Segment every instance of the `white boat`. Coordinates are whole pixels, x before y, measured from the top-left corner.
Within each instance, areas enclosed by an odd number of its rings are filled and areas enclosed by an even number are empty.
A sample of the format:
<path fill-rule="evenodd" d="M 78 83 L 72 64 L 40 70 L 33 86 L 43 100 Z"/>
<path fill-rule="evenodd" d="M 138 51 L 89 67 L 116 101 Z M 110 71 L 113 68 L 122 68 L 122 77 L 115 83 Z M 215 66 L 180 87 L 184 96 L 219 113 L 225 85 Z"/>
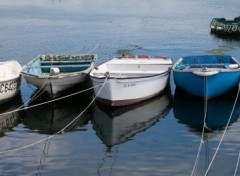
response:
<path fill-rule="evenodd" d="M 32 60 L 26 65 L 23 68 L 22 74 L 25 78 L 28 83 L 32 84 L 38 88 L 44 90 L 53 98 L 59 95 L 66 90 L 84 81 L 89 73 L 95 65 L 96 59 L 96 55 L 90 54 L 82 54 L 80 55 L 73 55 L 69 56 L 59 55 L 40 55 Z"/>
<path fill-rule="evenodd" d="M 17 61 L 14 60 L 10 61 L 0 62 L 0 104 L 4 103 L 8 101 L 14 97 L 19 91 L 20 86 L 21 82 L 21 76 L 20 74 L 22 70 L 22 67 Z"/>
<path fill-rule="evenodd" d="M 122 106 L 136 103 L 145 100 L 154 96 L 158 94 L 163 91 L 167 86 L 169 82 L 170 70 L 172 66 L 172 59 L 168 57 L 156 56 L 157 57 L 143 56 L 126 56 L 119 58 L 114 58 L 94 68 L 90 73 L 90 77 L 92 81 L 94 88 L 94 92 L 98 100 L 109 106 Z M 100 86 L 103 85 L 103 87 Z"/>

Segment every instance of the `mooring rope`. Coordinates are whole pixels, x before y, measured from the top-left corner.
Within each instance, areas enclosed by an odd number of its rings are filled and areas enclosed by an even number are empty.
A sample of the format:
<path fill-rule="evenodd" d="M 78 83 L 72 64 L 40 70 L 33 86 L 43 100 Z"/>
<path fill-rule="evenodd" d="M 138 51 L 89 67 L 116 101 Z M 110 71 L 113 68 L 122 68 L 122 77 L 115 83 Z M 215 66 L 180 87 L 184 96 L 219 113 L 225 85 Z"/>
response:
<path fill-rule="evenodd" d="M 0 154 L 17 151 L 25 149 L 52 138 L 58 134 L 62 133 L 80 117 L 93 103 L 97 97 L 98 95 L 102 90 L 105 85 L 109 81 L 108 79 L 110 76 L 110 74 L 105 74 L 106 77 L 103 83 L 97 85 L 87 89 L 76 92 L 72 94 L 57 98 L 52 100 L 37 104 L 30 106 L 24 108 L 18 109 L 4 113 L 0 114 L 0 115 L 4 115 L 19 111 L 28 109 L 39 106 L 49 103 L 54 102 L 59 100 L 64 99 L 77 94 L 82 93 L 86 91 L 90 90 L 96 87 L 101 86 L 101 87 L 97 93 L 95 95 L 93 99 L 85 109 L 75 118 L 63 128 L 54 134 L 48 137 L 30 144 L 26 145 L 22 147 L 8 150 L 2 151 L 0 151 Z M 120 77 L 122 73 L 119 73 L 119 75 Z M 32 101 L 31 98 L 28 102 Z M 116 79 L 117 79 L 117 77 L 113 78 Z M 38 93 L 40 91 L 39 89 Z"/>
<path fill-rule="evenodd" d="M 99 90 L 95 96 L 85 109 L 78 115 L 69 123 L 64 127 L 60 130 L 54 134 L 48 137 L 43 139 L 27 145 L 23 146 L 19 148 L 11 149 L 3 151 L 0 151 L 0 154 L 8 153 L 12 152 L 16 152 L 33 146 L 42 142 L 50 139 L 54 137 L 58 134 L 63 134 L 66 129 L 73 123 L 81 117 L 84 112 L 85 114 L 85 112 L 93 103 L 97 97 L 98 95 L 102 90 L 107 81 L 108 77 L 109 76 L 107 76 L 104 81 L 101 88 Z"/>
<path fill-rule="evenodd" d="M 29 103 L 38 97 L 45 91 L 47 87 L 47 83 L 49 79 L 51 76 L 49 75 L 43 83 L 43 84 L 33 96 L 34 97 L 32 97 L 28 100 L 22 105 L 17 108 L 14 110 L 8 112 L 2 113 L 0 114 L 0 118 L 4 118 L 6 115 L 16 112 L 26 109 L 24 107 Z M 53 61 L 52 59 L 51 66 L 53 62 Z M 27 84 L 30 86 L 28 83 Z"/>
<path fill-rule="evenodd" d="M 208 173 L 217 154 L 222 143 L 223 139 L 224 138 L 227 131 L 227 129 L 229 126 L 234 110 L 239 96 L 240 88 L 240 79 L 239 81 L 237 94 L 236 96 L 233 107 L 230 114 L 227 124 L 225 128 L 222 136 L 217 147 L 217 149 L 216 149 L 212 159 L 204 175 L 205 176 L 207 176 Z"/>
<path fill-rule="evenodd" d="M 46 80 L 42 87 L 41 87 L 33 97 L 33 98 L 30 99 L 21 106 L 18 108 L 14 110 L 3 113 L 0 114 L 0 119 L 1 117 L 2 116 L 7 115 L 12 113 L 20 111 L 25 110 L 36 107 L 50 103 L 60 100 L 76 95 L 90 90 L 102 85 L 103 84 L 107 83 L 110 80 L 107 80 L 102 83 L 86 89 L 84 90 L 79 91 L 68 95 L 53 99 L 48 101 L 33 105 L 25 107 L 23 106 L 27 106 L 25 105 L 32 101 L 39 96 L 44 92 L 43 88 L 45 87 L 46 90 L 46 86 L 44 86 L 47 82 L 47 80 Z M 36 95 L 41 91 L 43 90 L 43 91 L 40 95 Z M 121 76 L 122 74 L 123 73 L 118 73 L 118 76 Z M 108 77 L 111 75 L 109 74 L 106 76 Z M 117 79 L 116 77 L 113 79 Z M 127 66 L 122 67 L 124 68 Z"/>
<path fill-rule="evenodd" d="M 20 111 L 25 110 L 36 107 L 50 103 L 60 100 L 76 95 L 90 90 L 102 85 L 103 84 L 105 83 L 100 83 L 102 84 L 99 84 L 95 86 L 79 91 L 74 93 L 63 96 L 58 98 L 52 99 L 48 101 L 36 104 L 22 108 L 18 108 L 14 110 L 10 111 L 0 114 L 0 116 L 6 115 L 16 112 Z M 30 101 L 29 99 L 28 104 Z M 31 101 L 33 101 L 32 98 Z M 106 82 L 108 82 L 107 80 Z"/>
<path fill-rule="evenodd" d="M 208 91 L 207 80 L 207 76 L 204 76 L 204 113 L 203 126 L 202 131 L 201 138 L 199 146 L 197 155 L 194 166 L 192 171 L 191 176 L 195 175 L 196 168 L 198 164 L 201 150 L 204 143 L 204 138 L 205 128 L 208 128 L 206 123 L 207 113 L 208 97 Z"/>
<path fill-rule="evenodd" d="M 237 173 L 240 160 L 240 153 L 239 151 L 237 162 L 235 169 L 234 175 L 232 176 L 236 176 Z"/>
<path fill-rule="evenodd" d="M 34 96 L 28 100 L 23 104 L 15 109 L 15 110 L 3 113 L 0 114 L 0 118 L 2 118 L 6 117 L 6 115 L 16 112 L 23 110 L 24 110 L 23 106 L 24 107 L 29 103 L 38 97 L 45 91 L 47 86 L 46 85 L 50 77 L 50 74 L 46 79 L 43 84 L 36 93 L 35 95 L 34 93 Z M 28 83 L 27 84 L 30 86 Z M 51 63 L 52 65 L 52 62 Z"/>
<path fill-rule="evenodd" d="M 93 53 L 93 51 L 99 48 L 101 44 L 102 43 L 98 43 L 95 47 L 88 51 L 87 53 Z"/>

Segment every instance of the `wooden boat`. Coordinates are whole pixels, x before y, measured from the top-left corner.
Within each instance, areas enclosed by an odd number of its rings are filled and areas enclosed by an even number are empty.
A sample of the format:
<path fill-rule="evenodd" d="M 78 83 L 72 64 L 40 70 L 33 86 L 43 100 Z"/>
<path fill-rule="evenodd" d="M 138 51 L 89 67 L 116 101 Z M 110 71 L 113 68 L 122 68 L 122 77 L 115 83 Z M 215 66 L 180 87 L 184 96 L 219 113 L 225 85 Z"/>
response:
<path fill-rule="evenodd" d="M 63 92 L 69 88 L 74 86 L 84 81 L 86 77 L 92 69 L 94 67 L 96 59 L 96 55 L 90 54 L 84 54 L 80 55 L 73 55 L 69 56 L 59 55 L 40 55 L 32 60 L 28 64 L 23 67 L 23 71 L 21 73 L 25 78 L 27 82 L 36 86 L 37 88 L 46 90 L 47 93 L 53 98 L 59 95 Z"/>
<path fill-rule="evenodd" d="M 172 66 L 172 59 L 168 57 L 164 57 L 136 56 L 127 56 L 119 58 L 114 58 L 102 64 L 94 69 L 90 73 L 90 77 L 92 81 L 94 88 L 94 92 L 98 100 L 109 106 L 122 106 L 136 103 L 152 97 L 158 94 L 164 90 L 168 84 L 169 80 L 170 70 Z M 100 84 L 104 84 L 102 89 L 100 85 L 102 85 Z"/>
<path fill-rule="evenodd" d="M 0 104 L 4 103 L 8 101 L 14 97 L 19 91 L 21 80 L 21 76 L 20 74 L 22 70 L 22 67 L 17 61 L 13 60 L 11 61 L 0 62 Z"/>
<path fill-rule="evenodd" d="M 173 75 L 174 81 L 177 87 L 194 96 L 200 97 L 205 99 L 209 99 L 220 96 L 237 87 L 239 83 L 240 73 L 240 65 L 236 58 L 231 56 L 221 55 L 201 55 L 199 56 L 188 56 L 180 58 L 173 66 L 172 71 L 173 69 Z"/>
<path fill-rule="evenodd" d="M 240 17 L 235 17 L 237 18 L 213 18 L 210 24 L 211 32 L 216 34 L 225 35 L 240 35 Z"/>

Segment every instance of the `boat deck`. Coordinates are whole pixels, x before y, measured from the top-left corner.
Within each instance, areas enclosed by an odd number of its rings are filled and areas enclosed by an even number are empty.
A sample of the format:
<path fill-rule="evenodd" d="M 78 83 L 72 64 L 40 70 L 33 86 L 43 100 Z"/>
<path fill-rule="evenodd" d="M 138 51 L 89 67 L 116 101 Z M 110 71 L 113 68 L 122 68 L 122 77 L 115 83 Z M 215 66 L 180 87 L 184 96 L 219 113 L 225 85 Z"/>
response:
<path fill-rule="evenodd" d="M 167 71 L 146 71 L 148 72 L 140 71 L 115 71 L 111 72 L 111 71 L 109 72 L 94 72 L 93 71 L 92 76 L 99 78 L 106 77 L 106 76 L 114 78 L 127 78 L 144 77 L 158 75 L 163 73 Z"/>
<path fill-rule="evenodd" d="M 60 71 L 62 73 L 77 72 L 85 70 L 91 66 L 91 64 L 86 64 L 82 65 L 82 64 L 80 65 L 60 65 L 54 66 L 56 65 L 46 66 L 32 66 L 28 67 L 30 73 L 31 71 L 30 72 L 31 68 L 33 70 L 41 70 L 42 73 L 50 73 L 50 69 L 53 68 L 58 68 Z"/>
<path fill-rule="evenodd" d="M 180 64 L 178 65 L 177 65 L 176 69 L 181 70 L 191 70 L 202 69 L 206 68 L 211 69 L 211 68 L 215 70 L 223 70 L 234 69 L 239 68 L 239 65 L 237 64 Z"/>
<path fill-rule="evenodd" d="M 56 61 L 55 62 L 41 61 L 40 64 L 37 65 L 27 66 L 27 72 L 31 74 L 35 74 L 39 75 L 44 74 L 51 74 L 53 69 L 58 70 L 59 73 L 65 73 L 78 72 L 83 71 L 89 68 L 92 64 L 91 62 L 87 62 L 77 61 L 72 62 Z"/>

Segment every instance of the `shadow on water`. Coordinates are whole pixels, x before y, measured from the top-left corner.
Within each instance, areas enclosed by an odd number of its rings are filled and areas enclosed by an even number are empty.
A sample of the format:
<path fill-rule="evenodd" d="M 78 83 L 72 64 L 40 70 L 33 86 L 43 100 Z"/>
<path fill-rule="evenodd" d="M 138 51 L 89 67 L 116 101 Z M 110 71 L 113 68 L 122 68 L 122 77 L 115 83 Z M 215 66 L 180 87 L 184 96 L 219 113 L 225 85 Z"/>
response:
<path fill-rule="evenodd" d="M 239 41 L 240 43 L 240 36 L 238 35 L 228 35 L 218 34 L 211 32 L 210 31 L 210 35 L 214 37 L 215 38 L 224 39 L 222 40 L 231 41 Z"/>
<path fill-rule="evenodd" d="M 172 97 L 171 92 L 169 87 L 164 93 L 153 98 L 135 105 L 119 107 L 112 107 L 106 106 L 98 102 L 95 103 L 93 109 L 93 115 L 92 124 L 97 136 L 99 137 L 103 144 L 105 144 L 107 148 L 104 154 L 102 161 L 97 170 L 98 175 L 102 175 L 108 164 L 109 164 L 109 169 L 108 174 L 111 175 L 112 170 L 117 159 L 118 148 L 120 144 L 132 139 L 132 137 L 138 133 L 145 131 L 159 121 L 160 118 L 164 118 L 169 112 L 172 106 Z"/>
<path fill-rule="evenodd" d="M 195 133 L 200 136 L 203 128 L 204 122 L 204 101 L 200 99 L 195 98 L 178 89 L 176 89 L 174 97 L 173 108 L 174 114 L 180 124 L 186 124 L 189 128 L 190 131 Z M 207 109 L 206 122 L 207 128 L 205 131 L 205 138 L 210 138 L 208 137 L 214 136 L 214 132 L 224 130 L 227 124 L 232 111 L 232 110 L 237 93 L 234 89 L 234 91 L 223 96 L 209 101 L 207 103 Z M 238 99 L 230 121 L 230 125 L 235 122 L 236 122 L 239 116 L 240 112 L 240 102 Z"/>
<path fill-rule="evenodd" d="M 21 117 L 23 112 L 22 111 L 18 111 L 11 113 L 7 114 L 3 114 L 9 112 L 10 112 L 17 109 L 23 105 L 22 98 L 21 100 L 21 95 L 19 92 L 13 99 L 3 104 L 1 104 L 0 109 L 0 137 L 2 137 L 6 134 L 3 134 L 8 131 L 11 131 L 13 127 L 17 126 L 21 121 Z"/>
<path fill-rule="evenodd" d="M 81 93 L 62 99 L 49 103 L 31 108 L 27 109 L 25 115 L 23 122 L 25 127 L 37 132 L 45 134 L 53 134 L 57 132 L 63 128 L 76 118 L 80 113 L 82 113 L 89 104 L 92 99 L 92 91 L 88 91 Z M 91 119 L 91 115 L 92 111 L 89 107 L 77 120 L 68 127 L 65 131 L 86 130 L 84 127 L 89 121 Z M 30 106 L 35 105 L 41 103 L 46 102 L 51 100 L 46 93 L 42 93 L 41 95 L 28 104 Z M 65 92 L 64 96 L 72 94 L 84 90 L 89 87 L 88 81 L 87 83 L 79 85 L 70 90 Z M 32 97 L 34 97 L 38 90 L 33 93 Z"/>
<path fill-rule="evenodd" d="M 97 135 L 107 147 L 109 152 L 111 152 L 111 148 L 115 145 L 120 144 L 128 140 L 137 133 L 141 132 L 152 126 L 161 118 L 165 117 L 168 113 L 171 108 L 172 104 L 172 98 L 171 93 L 169 88 L 162 94 L 147 101 L 134 105 L 122 107 L 114 107 L 114 108 L 106 106 L 100 103 L 96 103 L 93 109 L 94 112 L 92 121 L 93 127 Z"/>

